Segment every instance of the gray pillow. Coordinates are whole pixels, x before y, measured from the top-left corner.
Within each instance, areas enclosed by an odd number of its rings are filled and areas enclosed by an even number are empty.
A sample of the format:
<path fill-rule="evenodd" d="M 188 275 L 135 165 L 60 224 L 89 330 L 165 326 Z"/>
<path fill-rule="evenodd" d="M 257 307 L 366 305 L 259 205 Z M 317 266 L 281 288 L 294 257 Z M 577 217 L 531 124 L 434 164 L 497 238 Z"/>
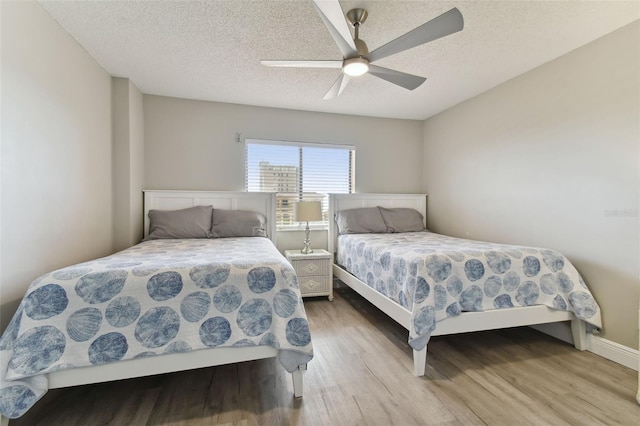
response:
<path fill-rule="evenodd" d="M 253 211 L 214 209 L 213 213 L 212 228 L 212 238 L 239 237 L 267 237 L 266 226 L 266 218 L 263 214 Z"/>
<path fill-rule="evenodd" d="M 371 208 L 359 208 L 343 210 L 340 211 L 335 214 L 335 221 L 338 227 L 339 234 L 364 233 L 387 233 L 387 228 L 379 210 L 376 206 Z"/>
<path fill-rule="evenodd" d="M 395 233 L 408 232 L 416 232 L 425 230 L 423 218 L 422 214 L 417 211 L 417 210 L 409 208 L 389 208 L 379 207 L 380 212 L 385 223 L 386 224 L 387 232 Z"/>
<path fill-rule="evenodd" d="M 211 232 L 210 232 L 213 208 L 210 204 L 209 206 L 199 206 L 178 210 L 150 210 L 148 214 L 150 220 L 149 233 L 145 240 L 164 239 L 205 238 L 211 238 Z"/>

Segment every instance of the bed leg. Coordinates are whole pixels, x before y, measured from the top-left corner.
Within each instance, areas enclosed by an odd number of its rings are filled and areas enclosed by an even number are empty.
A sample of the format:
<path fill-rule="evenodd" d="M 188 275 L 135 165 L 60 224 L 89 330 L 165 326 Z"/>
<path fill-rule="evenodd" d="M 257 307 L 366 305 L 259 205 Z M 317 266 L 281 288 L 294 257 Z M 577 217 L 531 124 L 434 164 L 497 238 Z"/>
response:
<path fill-rule="evenodd" d="M 5 417 L 0 415 L 0 426 L 8 426 L 9 422 L 9 418 Z"/>
<path fill-rule="evenodd" d="M 419 377 L 425 375 L 427 356 L 427 345 L 422 350 L 418 351 L 417 350 L 413 350 L 414 371 L 414 375 Z"/>
<path fill-rule="evenodd" d="M 577 350 L 583 351 L 587 349 L 587 342 L 586 325 L 584 321 L 577 319 L 572 319 L 571 322 L 571 329 L 573 340 L 574 345 Z"/>
<path fill-rule="evenodd" d="M 306 371 L 307 365 L 305 364 L 298 366 L 298 368 L 292 373 L 294 393 L 294 397 L 298 398 L 303 396 L 303 375 Z"/>

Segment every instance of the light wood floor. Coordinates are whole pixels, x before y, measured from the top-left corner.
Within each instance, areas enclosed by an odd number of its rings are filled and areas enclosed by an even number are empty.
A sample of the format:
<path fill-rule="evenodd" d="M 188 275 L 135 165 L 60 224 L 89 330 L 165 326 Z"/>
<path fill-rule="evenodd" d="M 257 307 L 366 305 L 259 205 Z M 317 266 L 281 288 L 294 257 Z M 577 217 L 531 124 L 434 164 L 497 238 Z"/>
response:
<path fill-rule="evenodd" d="M 9 425 L 202 425 L 225 424 L 250 425 L 531 425 L 551 424 L 558 425 L 640 425 L 640 408 L 635 401 L 637 373 L 588 352 L 579 352 L 569 345 L 527 328 L 467 334 L 433 338 L 429 345 L 429 364 L 426 377 L 417 378 L 412 375 L 411 351 L 407 344 L 407 332 L 348 288 L 338 289 L 333 303 L 324 298 L 306 300 L 305 304 L 310 322 L 315 354 L 305 378 L 305 396 L 293 400 L 291 376 L 273 359 L 67 389 L 52 390 L 27 414 Z"/>

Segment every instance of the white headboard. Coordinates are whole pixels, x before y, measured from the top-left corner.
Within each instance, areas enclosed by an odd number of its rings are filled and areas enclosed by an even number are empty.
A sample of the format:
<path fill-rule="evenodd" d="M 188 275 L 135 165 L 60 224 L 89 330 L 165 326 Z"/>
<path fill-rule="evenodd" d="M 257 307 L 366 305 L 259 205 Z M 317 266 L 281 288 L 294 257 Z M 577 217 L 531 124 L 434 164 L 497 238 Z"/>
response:
<path fill-rule="evenodd" d="M 169 210 L 181 209 L 201 205 L 212 205 L 214 209 L 241 210 L 247 210 L 259 212 L 265 215 L 267 219 L 267 235 L 276 244 L 276 204 L 275 193 L 253 192 L 202 191 L 160 190 L 144 190 L 144 236 L 148 236 L 149 228 L 149 218 L 148 213 L 150 209 Z"/>
<path fill-rule="evenodd" d="M 367 193 L 354 193 L 352 194 L 329 194 L 329 218 L 328 249 L 331 253 L 335 254 L 336 245 L 338 233 L 337 227 L 333 218 L 336 212 L 347 209 L 366 207 L 373 207 L 380 206 L 388 208 L 404 207 L 405 208 L 412 208 L 421 213 L 424 219 L 424 224 L 426 228 L 426 208 L 427 194 L 389 194 Z"/>

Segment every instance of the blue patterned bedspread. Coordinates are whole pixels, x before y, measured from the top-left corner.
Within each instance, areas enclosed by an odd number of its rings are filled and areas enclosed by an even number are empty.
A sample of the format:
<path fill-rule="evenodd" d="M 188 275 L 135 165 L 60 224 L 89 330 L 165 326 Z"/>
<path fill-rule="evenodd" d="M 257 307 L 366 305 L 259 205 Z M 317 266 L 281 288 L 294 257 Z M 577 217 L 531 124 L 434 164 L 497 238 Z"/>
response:
<path fill-rule="evenodd" d="M 461 239 L 428 232 L 410 232 L 399 234 L 355 234 L 341 235 L 338 239 L 337 262 L 359 279 L 411 312 L 409 343 L 415 349 L 420 350 L 426 345 L 438 321 L 459 315 L 465 311 L 480 311 L 518 306 L 545 305 L 553 309 L 572 311 L 577 317 L 596 327 L 601 328 L 600 309 L 578 272 L 563 255 L 553 250 L 491 243 Z"/>
<path fill-rule="evenodd" d="M 58 370 L 95 365 L 156 355 L 219 347 L 266 345 L 280 349 L 280 361 L 289 372 L 313 358 L 310 332 L 295 273 L 292 267 L 267 238 L 225 238 L 221 239 L 157 240 L 145 242 L 107 257 L 61 269 L 40 277 L 31 284 L 12 321 L 0 340 L 0 413 L 9 418 L 19 417 L 47 391 L 46 373 Z"/>

